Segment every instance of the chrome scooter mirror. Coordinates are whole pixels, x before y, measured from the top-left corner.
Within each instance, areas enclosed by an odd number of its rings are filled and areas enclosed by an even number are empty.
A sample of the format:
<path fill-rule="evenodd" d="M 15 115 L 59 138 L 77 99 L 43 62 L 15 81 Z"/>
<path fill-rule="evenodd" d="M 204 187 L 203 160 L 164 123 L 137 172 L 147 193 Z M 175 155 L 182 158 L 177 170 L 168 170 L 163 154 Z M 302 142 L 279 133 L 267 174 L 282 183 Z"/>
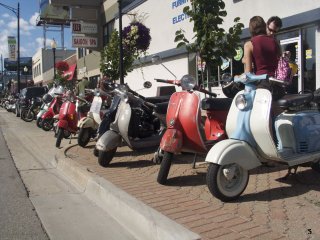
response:
<path fill-rule="evenodd" d="M 152 83 L 149 81 L 147 81 L 143 83 L 143 87 L 148 89 L 152 87 Z"/>
<path fill-rule="evenodd" d="M 225 73 L 221 75 L 221 82 L 224 83 L 228 83 L 232 81 L 232 75 L 229 73 Z"/>

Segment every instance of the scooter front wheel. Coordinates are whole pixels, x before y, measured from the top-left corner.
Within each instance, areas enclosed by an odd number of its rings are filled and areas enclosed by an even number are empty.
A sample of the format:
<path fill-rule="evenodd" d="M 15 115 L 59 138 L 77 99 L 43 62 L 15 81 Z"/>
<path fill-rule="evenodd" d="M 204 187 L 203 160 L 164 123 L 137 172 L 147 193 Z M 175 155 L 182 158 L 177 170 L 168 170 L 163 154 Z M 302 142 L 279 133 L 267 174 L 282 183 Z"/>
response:
<path fill-rule="evenodd" d="M 84 147 L 89 143 L 91 136 L 91 132 L 93 131 L 92 128 L 80 128 L 80 130 L 78 136 L 78 145 L 82 147 Z"/>
<path fill-rule="evenodd" d="M 99 164 L 103 167 L 107 167 L 113 158 L 117 149 L 117 147 L 110 150 L 106 151 L 99 151 L 98 160 Z"/>
<path fill-rule="evenodd" d="M 42 124 L 40 125 L 42 125 L 42 129 L 45 131 L 50 131 L 53 127 L 53 119 L 50 119 L 46 118 L 42 120 Z"/>
<path fill-rule="evenodd" d="M 242 194 L 246 187 L 248 183 L 249 178 L 249 174 L 248 170 L 243 169 L 240 165 L 236 164 L 220 165 L 211 163 L 208 168 L 206 179 L 207 185 L 209 189 L 213 196 L 214 196 L 222 201 L 226 202 L 234 200 L 238 198 Z"/>
<path fill-rule="evenodd" d="M 37 119 L 36 124 L 38 128 L 42 128 L 42 118 L 40 117 L 38 118 Z"/>
<path fill-rule="evenodd" d="M 29 122 L 33 121 L 33 120 L 35 116 L 35 114 L 33 110 L 25 109 L 21 112 L 21 117 L 24 121 Z"/>
<path fill-rule="evenodd" d="M 163 157 L 161 163 L 161 164 L 158 175 L 157 180 L 158 183 L 164 185 L 167 181 L 168 174 L 170 170 L 172 160 L 173 156 L 173 153 L 165 152 L 164 151 Z"/>
<path fill-rule="evenodd" d="M 61 144 L 62 139 L 64 136 L 64 129 L 60 128 L 58 128 L 57 135 L 56 143 L 56 147 L 59 148 Z"/>

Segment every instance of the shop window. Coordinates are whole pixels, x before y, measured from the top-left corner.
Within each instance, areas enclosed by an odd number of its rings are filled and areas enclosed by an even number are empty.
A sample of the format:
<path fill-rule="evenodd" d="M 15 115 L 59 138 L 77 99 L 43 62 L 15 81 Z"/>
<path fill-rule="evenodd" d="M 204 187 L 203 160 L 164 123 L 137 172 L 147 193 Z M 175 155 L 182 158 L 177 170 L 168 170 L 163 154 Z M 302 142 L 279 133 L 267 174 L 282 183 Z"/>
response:
<path fill-rule="evenodd" d="M 304 89 L 313 91 L 316 90 L 316 56 L 315 54 L 316 50 L 316 46 L 315 42 L 316 42 L 315 34 L 317 30 L 317 26 L 306 28 L 302 30 L 302 70 L 304 82 Z"/>
<path fill-rule="evenodd" d="M 198 77 L 198 82 L 206 87 L 215 87 L 220 86 L 220 79 L 222 74 L 227 73 L 231 74 L 233 76 L 242 74 L 244 70 L 244 66 L 242 62 L 243 54 L 243 43 L 242 46 L 239 46 L 236 51 L 237 51 L 236 55 L 233 58 L 229 59 L 223 59 L 223 62 L 220 67 L 212 69 L 208 67 L 205 63 L 201 63 L 201 59 L 198 57 L 197 61 Z"/>
<path fill-rule="evenodd" d="M 114 20 L 113 20 L 109 22 L 105 25 L 104 24 L 103 39 L 103 46 L 105 46 L 109 43 L 111 36 L 112 32 L 114 29 Z"/>

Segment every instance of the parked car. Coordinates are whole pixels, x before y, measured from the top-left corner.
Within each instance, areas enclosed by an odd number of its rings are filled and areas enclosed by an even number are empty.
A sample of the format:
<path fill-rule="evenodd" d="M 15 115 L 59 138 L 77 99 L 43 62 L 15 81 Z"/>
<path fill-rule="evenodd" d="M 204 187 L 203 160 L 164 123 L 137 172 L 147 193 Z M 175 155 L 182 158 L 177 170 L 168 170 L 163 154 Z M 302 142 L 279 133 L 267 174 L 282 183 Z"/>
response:
<path fill-rule="evenodd" d="M 22 89 L 20 92 L 18 100 L 16 101 L 16 105 L 15 112 L 17 117 L 20 117 L 22 108 L 27 107 L 31 104 L 31 99 L 33 98 L 42 97 L 45 93 L 49 92 L 48 91 L 47 87 L 29 87 Z"/>

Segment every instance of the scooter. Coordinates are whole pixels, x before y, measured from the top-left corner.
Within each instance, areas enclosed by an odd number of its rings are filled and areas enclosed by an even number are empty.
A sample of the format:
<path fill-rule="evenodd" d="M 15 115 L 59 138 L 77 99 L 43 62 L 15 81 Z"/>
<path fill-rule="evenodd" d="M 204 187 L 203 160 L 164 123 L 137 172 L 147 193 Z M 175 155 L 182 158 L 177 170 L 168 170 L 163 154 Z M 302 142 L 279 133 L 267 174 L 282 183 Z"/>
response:
<path fill-rule="evenodd" d="M 106 111 L 107 111 L 105 102 L 107 97 L 108 96 L 101 96 L 100 92 L 97 89 L 94 93 L 95 95 L 91 104 L 91 106 L 87 116 L 81 119 L 78 124 L 79 129 L 78 140 L 78 145 L 82 147 L 86 146 L 90 140 L 90 138 L 94 138 L 97 134 L 97 130 L 102 121 L 102 118 Z"/>
<path fill-rule="evenodd" d="M 196 79 L 189 75 L 184 75 L 181 80 L 174 80 L 154 79 L 158 82 L 170 83 L 182 87 L 182 91 L 176 92 L 172 94 L 170 99 L 166 117 L 167 128 L 160 142 L 160 149 L 155 153 L 155 162 L 161 162 L 161 164 L 157 179 L 158 183 L 162 184 L 166 183 L 169 171 L 172 163 L 173 155 L 183 152 L 195 153 L 193 165 L 195 167 L 197 154 L 207 153 L 210 148 L 217 142 L 227 137 L 224 128 L 227 114 L 233 99 L 227 98 L 216 98 L 216 94 L 208 91 L 196 85 Z M 215 98 L 205 98 L 201 101 L 199 91 Z M 202 117 L 200 106 L 206 113 L 206 117 Z"/>
<path fill-rule="evenodd" d="M 63 87 L 61 86 L 56 86 L 52 88 L 42 97 L 42 102 L 43 102 L 37 115 L 36 125 L 40 128 L 42 128 L 43 115 L 47 112 L 50 111 L 52 111 L 52 105 L 55 105 L 56 99 L 55 98 L 59 96 L 61 97 L 65 91 Z M 51 129 L 50 127 L 49 131 Z M 45 128 L 44 130 L 46 130 Z M 59 109 L 58 110 L 59 112 Z"/>
<path fill-rule="evenodd" d="M 110 123 L 110 129 L 103 134 L 96 143 L 96 148 L 98 151 L 98 161 L 101 166 L 107 167 L 113 158 L 118 147 L 122 145 L 123 140 L 131 149 L 136 150 L 156 147 L 160 141 L 165 129 L 165 118 L 168 102 L 162 102 L 164 101 L 168 101 L 168 97 L 164 98 L 160 97 L 145 98 L 136 92 L 132 90 L 126 85 L 118 85 L 114 90 L 121 98 L 115 118 L 114 122 Z M 144 82 L 144 88 L 151 88 L 151 82 Z"/>
<path fill-rule="evenodd" d="M 320 114 L 318 109 L 312 110 L 309 105 L 312 101 L 320 101 L 311 93 L 286 95 L 274 103 L 284 111 L 273 120 L 271 116 L 272 96 L 270 91 L 266 89 L 257 89 L 256 83 L 263 80 L 283 83 L 275 78 L 270 78 L 266 75 L 254 75 L 249 73 L 245 73 L 239 77 L 234 78 L 234 81 L 245 83 L 245 90 L 238 93 L 233 100 L 227 119 L 226 125 L 226 129 L 229 139 L 224 140 L 219 142 L 212 147 L 208 153 L 205 160 L 209 165 L 206 179 L 209 190 L 215 197 L 223 201 L 229 201 L 237 199 L 244 191 L 248 183 L 250 170 L 270 161 L 281 163 L 288 166 L 288 175 L 295 173 L 298 165 L 311 166 L 315 171 L 320 172 L 320 135 L 318 134 L 320 130 Z"/>
<path fill-rule="evenodd" d="M 53 128 L 55 119 L 54 118 L 55 115 L 58 114 L 63 102 L 64 95 L 65 91 L 63 87 L 61 86 L 59 86 L 49 91 L 49 94 L 53 97 L 47 110 L 41 117 L 42 121 L 41 122 L 41 126 L 44 131 L 49 131 Z"/>
<path fill-rule="evenodd" d="M 56 126 L 57 130 L 56 137 L 56 147 L 59 148 L 62 140 L 65 136 L 67 132 L 71 133 L 70 136 L 71 137 L 71 134 L 76 134 L 78 130 L 78 126 L 77 125 L 79 116 L 79 119 L 86 116 L 84 114 L 80 112 L 78 117 L 76 102 L 76 101 L 79 100 L 83 102 L 88 103 L 85 99 L 75 96 L 72 91 L 68 90 L 66 94 L 66 100 L 62 105 L 59 112 L 57 125 Z"/>

